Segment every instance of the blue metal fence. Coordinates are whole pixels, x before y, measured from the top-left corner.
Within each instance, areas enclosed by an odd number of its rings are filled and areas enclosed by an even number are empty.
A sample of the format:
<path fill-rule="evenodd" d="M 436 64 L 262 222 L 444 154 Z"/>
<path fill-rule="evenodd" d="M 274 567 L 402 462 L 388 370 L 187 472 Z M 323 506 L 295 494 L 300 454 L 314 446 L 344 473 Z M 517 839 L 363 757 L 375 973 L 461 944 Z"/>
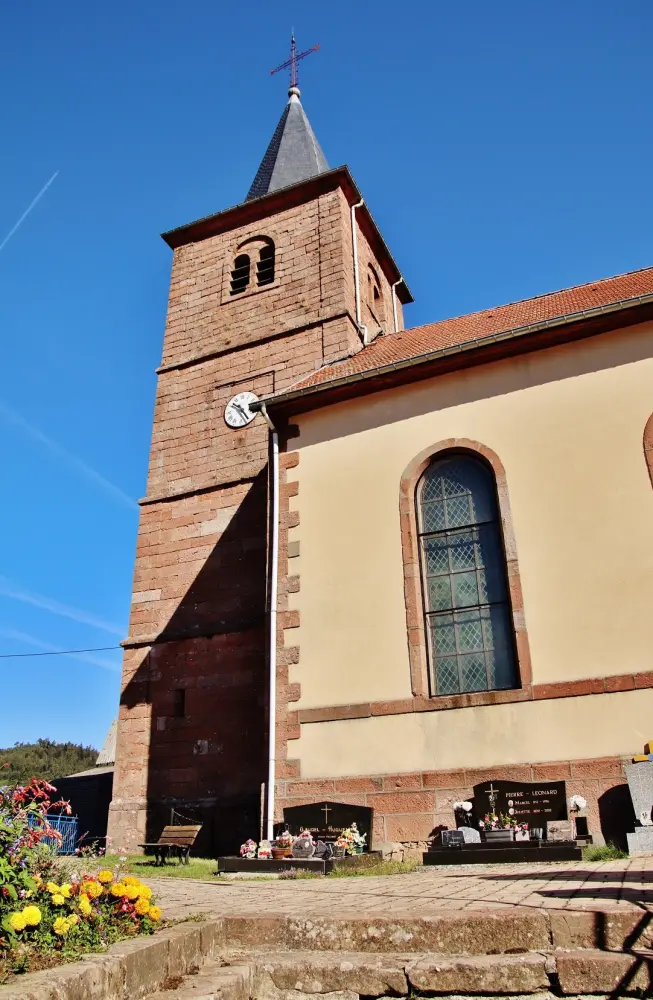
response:
<path fill-rule="evenodd" d="M 57 854 L 62 854 L 67 855 L 74 854 L 77 845 L 78 835 L 78 818 L 74 817 L 55 815 L 48 815 L 46 818 L 52 828 L 61 834 L 61 841 L 55 838 L 45 836 L 41 842 L 57 848 Z"/>

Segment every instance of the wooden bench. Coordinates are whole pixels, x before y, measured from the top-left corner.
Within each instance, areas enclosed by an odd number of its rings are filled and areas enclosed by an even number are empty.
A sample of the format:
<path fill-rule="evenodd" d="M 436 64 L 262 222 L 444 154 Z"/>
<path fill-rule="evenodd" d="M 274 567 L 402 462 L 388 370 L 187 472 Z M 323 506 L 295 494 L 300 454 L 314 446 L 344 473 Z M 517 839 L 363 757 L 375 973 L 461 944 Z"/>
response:
<path fill-rule="evenodd" d="M 188 864 L 189 853 L 201 829 L 201 825 L 179 826 L 169 825 L 164 828 L 157 842 L 139 844 L 141 848 L 153 850 L 157 865 L 164 865 L 170 852 L 178 851 L 179 863 Z"/>

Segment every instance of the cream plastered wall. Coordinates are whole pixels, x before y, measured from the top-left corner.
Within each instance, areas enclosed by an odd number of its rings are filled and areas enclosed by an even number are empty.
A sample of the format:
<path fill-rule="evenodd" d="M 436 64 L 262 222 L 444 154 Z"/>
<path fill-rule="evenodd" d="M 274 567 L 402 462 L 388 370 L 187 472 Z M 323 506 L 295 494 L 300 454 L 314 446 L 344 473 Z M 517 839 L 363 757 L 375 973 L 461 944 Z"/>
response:
<path fill-rule="evenodd" d="M 301 759 L 301 777 L 308 779 L 327 775 L 331 777 L 481 767 L 499 764 L 588 758 L 632 753 L 639 750 L 650 736 L 653 707 L 653 689 L 606 695 L 520 703 L 428 713 L 421 713 L 302 725 L 300 740 L 292 742 L 293 754 Z"/>
<path fill-rule="evenodd" d="M 318 410 L 298 417 L 300 463 L 292 472 L 301 486 L 293 504 L 300 512 L 300 523 L 290 536 L 300 541 L 301 555 L 290 570 L 300 572 L 301 588 L 289 605 L 301 611 L 301 627 L 286 634 L 287 642 L 300 645 L 300 660 L 290 678 L 301 683 L 299 709 L 411 697 L 399 520 L 399 483 L 413 456 L 447 438 L 469 438 L 492 448 L 504 464 L 513 518 L 535 683 L 648 670 L 653 662 L 650 621 L 653 602 L 653 494 L 641 446 L 644 426 L 653 409 L 653 324 L 642 325 Z M 387 734 L 392 753 L 400 729 L 428 757 L 426 731 L 448 732 L 474 718 L 531 720 L 523 735 L 528 745 L 541 739 L 543 720 L 560 718 L 573 702 L 463 709 L 431 716 L 303 726 L 301 757 L 341 726 L 365 739 L 373 732 Z M 613 697 L 587 698 L 584 712 L 607 738 Z M 643 705 L 648 695 L 617 696 Z"/>

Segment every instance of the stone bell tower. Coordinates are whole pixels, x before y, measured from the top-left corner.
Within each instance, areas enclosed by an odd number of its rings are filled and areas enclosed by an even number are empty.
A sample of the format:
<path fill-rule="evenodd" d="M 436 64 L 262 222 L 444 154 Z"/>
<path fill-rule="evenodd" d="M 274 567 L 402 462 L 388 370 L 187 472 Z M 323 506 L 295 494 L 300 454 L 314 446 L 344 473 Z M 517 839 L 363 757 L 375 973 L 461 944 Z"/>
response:
<path fill-rule="evenodd" d="M 147 490 L 141 506 L 129 633 L 125 646 L 113 797 L 108 827 L 113 846 L 133 850 L 145 840 L 156 839 L 175 808 L 182 817 L 204 823 L 198 850 L 210 854 L 235 848 L 248 836 L 257 836 L 262 785 L 267 777 L 267 661 L 268 431 L 263 418 L 249 413 L 245 394 L 270 395 L 315 370 L 360 351 L 367 333 L 394 329 L 393 310 L 388 306 L 383 319 L 365 283 L 369 269 L 376 279 L 376 295 L 391 303 L 393 282 L 399 299 L 409 300 L 398 271 L 346 167 L 330 170 L 303 109 L 298 88 L 294 87 L 244 203 L 164 234 L 173 256 L 168 312 L 156 398 Z M 283 653 L 279 658 L 277 681 L 281 694 L 292 700 Z M 281 551 L 279 608 L 283 617 L 287 556 Z M 277 760 L 277 776 L 284 777 L 284 760 Z M 396 322 L 402 327 L 400 302 Z"/>

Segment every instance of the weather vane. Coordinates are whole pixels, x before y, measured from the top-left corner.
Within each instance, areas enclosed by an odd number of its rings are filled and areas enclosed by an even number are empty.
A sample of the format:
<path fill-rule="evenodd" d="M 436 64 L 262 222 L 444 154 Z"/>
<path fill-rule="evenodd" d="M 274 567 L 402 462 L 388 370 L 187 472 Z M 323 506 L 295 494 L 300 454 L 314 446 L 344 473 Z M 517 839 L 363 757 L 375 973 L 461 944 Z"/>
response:
<path fill-rule="evenodd" d="M 272 76 L 281 70 L 290 69 L 290 89 L 298 89 L 298 70 L 297 63 L 320 48 L 318 44 L 298 54 L 296 50 L 296 44 L 294 32 L 291 37 L 291 53 L 290 58 L 270 72 Z"/>

